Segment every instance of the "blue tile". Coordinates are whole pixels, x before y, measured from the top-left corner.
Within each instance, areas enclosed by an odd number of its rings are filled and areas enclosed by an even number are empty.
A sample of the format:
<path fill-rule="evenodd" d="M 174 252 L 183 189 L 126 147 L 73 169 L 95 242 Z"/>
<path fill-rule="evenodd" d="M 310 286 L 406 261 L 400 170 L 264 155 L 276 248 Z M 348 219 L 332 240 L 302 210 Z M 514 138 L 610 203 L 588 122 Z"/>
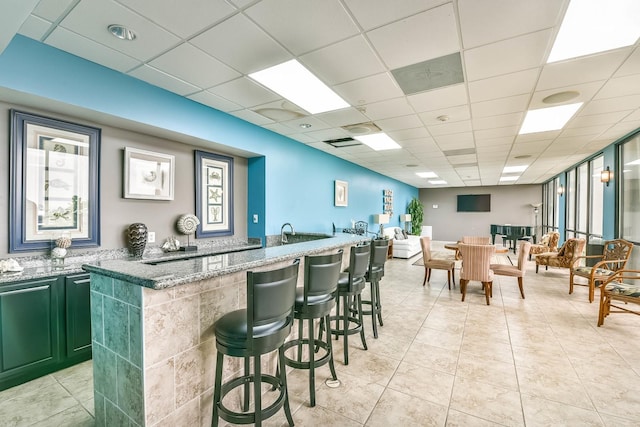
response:
<path fill-rule="evenodd" d="M 129 361 L 135 365 L 141 367 L 142 365 L 143 339 L 142 334 L 142 315 L 140 309 L 129 306 Z"/>
<path fill-rule="evenodd" d="M 136 307 L 141 307 L 142 293 L 142 287 L 125 281 L 114 279 L 113 282 L 113 287 L 114 297 L 120 300 L 130 304 Z"/>
<path fill-rule="evenodd" d="M 91 290 L 101 293 L 105 295 L 113 296 L 113 279 L 99 274 L 92 273 L 90 276 L 90 282 Z"/>
<path fill-rule="evenodd" d="M 125 358 L 129 358 L 129 346 L 128 305 L 118 300 L 104 296 L 104 311 L 103 315 L 104 329 L 104 342 L 105 346 L 119 355 Z"/>
<path fill-rule="evenodd" d="M 90 296 L 91 314 L 91 324 L 92 340 L 100 344 L 104 344 L 103 319 L 103 295 L 99 293 L 92 291 Z"/>
<path fill-rule="evenodd" d="M 117 398 L 116 383 L 116 354 L 101 345 L 94 344 L 92 348 L 93 366 L 93 373 L 94 389 L 96 397 L 99 394 L 115 402 Z"/>
<path fill-rule="evenodd" d="M 133 421 L 139 424 L 144 424 L 144 406 L 143 389 L 142 370 L 121 357 L 117 357 L 117 385 L 118 405 Z"/>

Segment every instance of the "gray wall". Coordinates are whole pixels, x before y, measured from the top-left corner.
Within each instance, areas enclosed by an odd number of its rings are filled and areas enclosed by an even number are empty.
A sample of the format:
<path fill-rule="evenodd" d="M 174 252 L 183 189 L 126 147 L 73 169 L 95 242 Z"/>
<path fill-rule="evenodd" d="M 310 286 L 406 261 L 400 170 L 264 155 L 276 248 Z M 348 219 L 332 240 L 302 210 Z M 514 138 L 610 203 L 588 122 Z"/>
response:
<path fill-rule="evenodd" d="M 0 103 L 0 117 L 7 118 L 0 121 L 0 152 L 5 154 L 0 155 L 0 224 L 8 224 L 9 202 L 9 152 L 10 140 L 9 109 L 11 108 L 91 126 L 102 128 L 100 161 L 101 233 L 101 249 L 111 249 L 127 247 L 124 233 L 128 225 L 134 222 L 144 222 L 150 231 L 156 232 L 156 245 L 160 245 L 169 235 L 175 235 L 182 241 L 186 238 L 177 234 L 175 223 L 179 216 L 186 213 L 195 213 L 195 201 L 194 150 L 198 149 L 208 151 L 206 147 L 190 145 L 75 118 L 23 106 Z M 175 195 L 173 201 L 158 201 L 127 199 L 122 198 L 123 178 L 123 160 L 125 147 L 131 147 L 175 155 Z M 247 159 L 234 156 L 234 238 L 247 239 Z M 0 259 L 8 255 L 8 225 L 0 230 Z"/>
<path fill-rule="evenodd" d="M 463 235 L 476 236 L 490 236 L 490 224 L 499 224 L 528 225 L 534 226 L 535 220 L 532 204 L 541 203 L 541 185 L 509 185 L 503 186 L 440 188 L 419 189 L 419 196 L 424 206 L 424 218 L 423 225 L 432 225 L 433 239 L 443 241 L 458 241 Z M 457 212 L 457 196 L 463 194 L 491 194 L 491 212 Z M 538 216 L 538 227 L 540 227 L 542 218 L 540 209 Z"/>

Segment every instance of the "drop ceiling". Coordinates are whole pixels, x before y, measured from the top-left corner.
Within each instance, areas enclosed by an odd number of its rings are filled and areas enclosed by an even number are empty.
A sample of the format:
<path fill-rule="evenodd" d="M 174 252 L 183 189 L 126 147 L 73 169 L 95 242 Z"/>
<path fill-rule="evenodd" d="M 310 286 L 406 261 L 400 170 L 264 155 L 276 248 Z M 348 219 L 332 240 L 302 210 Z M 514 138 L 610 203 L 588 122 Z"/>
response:
<path fill-rule="evenodd" d="M 568 4 L 567 0 L 405 0 L 401 1 L 373 0 L 27 0 L 4 9 L 0 27 L 0 50 L 18 33 L 230 114 L 310 146 L 419 188 L 442 187 L 417 176 L 415 172 L 434 172 L 451 187 L 497 185 L 504 166 L 530 165 L 517 181 L 501 185 L 542 183 L 640 126 L 640 47 L 637 40 L 634 46 L 550 64 L 545 63 Z M 350 107 L 313 116 L 250 79 L 247 74 L 296 58 L 349 103 Z M 561 131 L 517 135 L 527 110 L 550 106 L 541 100 L 552 94 L 575 90 L 579 97 L 563 103 L 584 102 L 583 106 Z M 323 142 L 358 136 L 368 128 L 383 130 L 403 148 L 377 152 L 364 145 L 334 144 Z M 107 30 L 109 24 L 122 24 L 136 32 L 136 39 L 128 42 L 114 38 Z M 423 86 L 396 81 L 397 75 L 428 80 Z M 401 88 L 411 86 L 408 96 Z"/>

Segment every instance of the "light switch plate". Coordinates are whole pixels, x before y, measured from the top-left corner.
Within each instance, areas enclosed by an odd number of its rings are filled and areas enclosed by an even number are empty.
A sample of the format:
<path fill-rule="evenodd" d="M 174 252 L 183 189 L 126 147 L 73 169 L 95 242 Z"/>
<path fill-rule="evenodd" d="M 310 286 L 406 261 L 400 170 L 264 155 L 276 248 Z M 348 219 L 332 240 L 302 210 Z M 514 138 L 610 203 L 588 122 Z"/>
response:
<path fill-rule="evenodd" d="M 155 232 L 148 232 L 147 239 L 148 243 L 154 243 L 156 237 Z"/>
<path fill-rule="evenodd" d="M 253 214 L 253 223 L 258 223 L 258 214 Z"/>

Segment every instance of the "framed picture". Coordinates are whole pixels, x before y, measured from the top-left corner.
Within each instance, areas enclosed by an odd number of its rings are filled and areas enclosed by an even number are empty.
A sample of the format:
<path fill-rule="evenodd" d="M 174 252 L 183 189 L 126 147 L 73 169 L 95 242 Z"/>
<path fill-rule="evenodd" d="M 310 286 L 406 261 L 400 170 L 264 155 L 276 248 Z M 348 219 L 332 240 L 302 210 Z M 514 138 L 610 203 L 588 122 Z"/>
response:
<path fill-rule="evenodd" d="M 335 180 L 335 186 L 334 195 L 335 199 L 334 204 L 336 206 L 348 206 L 348 183 L 345 181 Z"/>
<path fill-rule="evenodd" d="M 232 235 L 234 231 L 233 212 L 233 158 L 226 156 L 195 150 L 196 214 L 200 221 L 196 231 L 196 238 L 217 236 Z"/>
<path fill-rule="evenodd" d="M 124 162 L 124 198 L 156 200 L 174 200 L 174 182 L 175 156 L 166 154 L 148 151 L 134 148 L 126 147 L 124 151 L 125 155 Z"/>
<path fill-rule="evenodd" d="M 99 177 L 100 129 L 19 111 L 11 110 L 10 186 L 9 239 L 9 252 L 15 252 L 51 249 L 52 241 L 64 234 L 72 238 L 72 247 L 85 247 L 98 246 L 100 242 L 99 229 Z"/>

